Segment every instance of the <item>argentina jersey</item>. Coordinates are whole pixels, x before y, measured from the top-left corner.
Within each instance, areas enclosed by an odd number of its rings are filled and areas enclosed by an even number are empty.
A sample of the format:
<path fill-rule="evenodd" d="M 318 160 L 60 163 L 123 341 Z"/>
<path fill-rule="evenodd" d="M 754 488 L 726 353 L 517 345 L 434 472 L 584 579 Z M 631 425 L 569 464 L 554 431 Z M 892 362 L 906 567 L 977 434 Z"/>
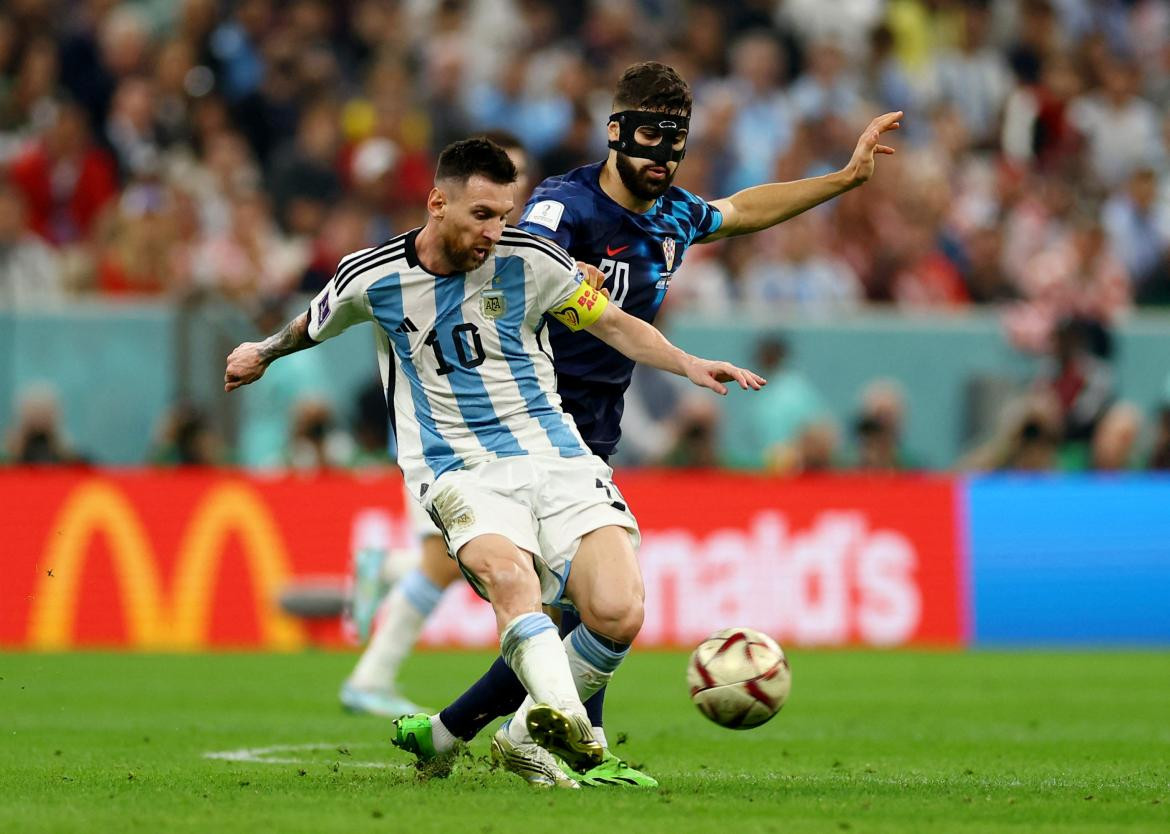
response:
<path fill-rule="evenodd" d="M 557 246 L 516 229 L 508 229 L 482 267 L 467 273 L 435 276 L 420 265 L 414 243 L 418 228 L 378 246 L 343 257 L 334 276 L 309 306 L 309 336 L 316 341 L 327 339 L 361 321 L 374 321 L 381 375 L 392 405 L 399 464 L 413 494 L 420 497 L 441 473 L 498 458 L 523 455 L 581 456 L 589 453 L 571 419 L 561 411 L 551 360 L 539 348 L 536 332 L 550 309 L 574 327 L 588 326 L 600 315 L 605 300 L 583 283 L 572 259 Z"/>
<path fill-rule="evenodd" d="M 575 259 L 597 266 L 605 273 L 611 301 L 628 313 L 652 324 L 688 246 L 720 229 L 723 214 L 707 202 L 682 188 L 672 187 L 645 213 L 632 212 L 612 200 L 601 188 L 599 179 L 604 163 L 596 163 L 542 181 L 528 201 L 519 228 L 555 241 Z M 548 338 L 553 351 L 559 391 L 592 451 L 603 456 L 611 454 L 617 446 L 623 394 L 630 383 L 634 362 L 589 334 L 575 334 L 555 320 L 548 321 Z"/>

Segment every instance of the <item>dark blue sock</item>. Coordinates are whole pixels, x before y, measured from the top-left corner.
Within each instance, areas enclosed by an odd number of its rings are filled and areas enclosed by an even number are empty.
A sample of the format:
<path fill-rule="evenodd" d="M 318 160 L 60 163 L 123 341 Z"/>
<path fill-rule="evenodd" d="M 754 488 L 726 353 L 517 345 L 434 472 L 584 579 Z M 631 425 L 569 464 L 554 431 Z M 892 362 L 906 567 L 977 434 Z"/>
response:
<path fill-rule="evenodd" d="M 523 684 L 502 657 L 498 657 L 485 674 L 451 704 L 440 712 L 440 718 L 444 726 L 455 736 L 465 741 L 469 741 L 496 718 L 511 715 L 519 708 L 527 694 Z"/>
<path fill-rule="evenodd" d="M 603 715 L 606 687 L 603 687 L 587 700 L 584 705 L 592 726 L 603 727 Z M 575 610 L 564 609 L 562 613 L 560 631 L 562 639 L 574 630 L 581 622 L 579 615 Z"/>

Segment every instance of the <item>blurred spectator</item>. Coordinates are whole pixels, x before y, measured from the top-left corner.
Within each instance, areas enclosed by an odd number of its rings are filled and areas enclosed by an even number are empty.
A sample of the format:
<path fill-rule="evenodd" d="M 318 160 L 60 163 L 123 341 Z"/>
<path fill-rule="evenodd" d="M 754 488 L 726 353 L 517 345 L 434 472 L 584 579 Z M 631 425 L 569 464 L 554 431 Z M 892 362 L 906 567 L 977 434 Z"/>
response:
<path fill-rule="evenodd" d="M 757 344 L 755 367 L 768 381 L 767 386 L 746 401 L 753 445 L 761 453 L 754 465 L 768 470 L 784 473 L 796 473 L 830 468 L 836 449 L 836 430 L 827 407 L 820 395 L 798 371 L 786 367 L 789 346 L 781 337 L 767 337 Z"/>
<path fill-rule="evenodd" d="M 1158 410 L 1154 442 L 1150 454 L 1148 462 L 1148 469 L 1170 471 L 1170 402 L 1164 402 Z"/>
<path fill-rule="evenodd" d="M 1090 440 L 1114 398 L 1113 377 L 1111 369 L 1101 356 L 1093 351 L 1092 339 L 1097 335 L 1092 323 L 1077 319 L 1071 319 L 1061 323 L 1054 335 L 1052 366 L 1040 379 L 1038 388 L 1052 398 L 1062 418 L 1062 436 L 1066 442 L 1085 442 Z"/>
<path fill-rule="evenodd" d="M 1009 335 L 1018 347 L 1040 353 L 1050 344 L 1061 322 L 1072 319 L 1094 322 L 1100 328 L 1108 328 L 1117 323 L 1130 308 L 1132 297 L 1124 266 L 1112 251 L 1100 222 L 1092 214 L 1082 213 L 1077 215 L 1066 234 L 1054 244 L 1028 261 L 1020 287 L 1026 300 L 1010 312 L 1005 320 Z"/>
<path fill-rule="evenodd" d="M 386 392 L 379 381 L 372 381 L 362 388 L 357 399 L 356 415 L 353 424 L 354 449 L 350 465 L 360 468 L 391 465 L 395 461 L 391 454 L 390 420 Z"/>
<path fill-rule="evenodd" d="M 716 444 L 719 411 L 705 396 L 696 396 L 686 387 L 682 387 L 676 377 L 643 365 L 637 365 L 634 369 L 631 386 L 626 395 L 622 423 L 622 441 L 616 454 L 617 465 L 665 465 L 683 467 L 709 467 L 718 465 Z"/>
<path fill-rule="evenodd" d="M 789 95 L 791 104 L 798 118 L 808 121 L 816 121 L 829 118 L 848 119 L 856 113 L 861 103 L 858 80 L 848 67 L 845 54 L 836 42 L 829 39 L 810 43 L 806 55 L 808 63 L 803 74 L 793 82 Z"/>
<path fill-rule="evenodd" d="M 991 147 L 998 132 L 1001 108 L 1010 91 L 1011 79 L 1009 68 L 1002 52 L 994 48 L 990 40 L 991 9 L 982 3 L 967 2 L 959 5 L 960 29 L 958 43 L 954 48 L 940 50 L 934 60 L 935 86 L 938 100 L 956 108 L 975 147 Z"/>
<path fill-rule="evenodd" d="M 1061 439 L 1061 417 L 1058 403 L 1054 399 L 1038 395 L 1030 395 L 1011 403 L 1004 411 L 995 435 L 962 458 L 958 465 L 959 469 L 970 471 L 1054 471 L 1059 465 L 1058 455 Z"/>
<path fill-rule="evenodd" d="M 215 130 L 204 141 L 202 160 L 191 157 L 173 157 L 169 178 L 190 193 L 196 202 L 201 230 L 210 238 L 226 233 L 232 226 L 231 207 L 232 194 L 257 190 L 260 185 L 260 173 L 242 136 L 229 130 Z"/>
<path fill-rule="evenodd" d="M 326 352 L 322 350 L 305 350 L 288 355 L 270 366 L 264 374 L 264 385 L 251 385 L 241 389 L 240 434 L 237 443 L 237 459 L 246 468 L 266 470 L 288 465 L 290 438 L 293 434 L 292 415 L 297 403 L 306 400 L 319 401 L 330 388 L 331 372 Z M 255 333 L 259 337 L 276 332 L 304 309 L 297 303 L 295 310 L 280 299 L 268 298 L 261 302 L 256 318 Z"/>
<path fill-rule="evenodd" d="M 526 54 L 520 53 L 513 56 L 504 66 L 497 80 L 474 83 L 467 89 L 465 108 L 475 123 L 485 129 L 513 130 L 522 125 L 521 139 L 530 153 L 540 156 L 552 150 L 564 136 L 572 120 L 572 105 L 562 98 L 551 95 L 551 91 L 529 88 L 541 75 L 532 72 L 532 67 Z"/>
<path fill-rule="evenodd" d="M 269 185 L 272 195 L 277 219 L 288 233 L 295 237 L 312 237 L 320 231 L 330 204 L 337 198 L 342 185 L 336 169 L 340 138 L 337 112 L 329 102 L 318 102 L 307 108 L 301 117 L 295 141 L 278 152 L 274 161 Z"/>
<path fill-rule="evenodd" d="M 58 88 L 59 64 L 56 44 L 48 37 L 35 37 L 25 44 L 14 78 L 8 83 L 0 82 L 0 136 L 7 134 L 22 137 L 39 128 L 42 121 L 49 115 L 60 92 Z M 4 69 L 3 51 L 0 47 L 0 72 Z M 0 144 L 0 160 L 4 157 L 4 148 Z M 0 29 L 5 25 L 0 20 Z M 0 31 L 0 40 L 5 36 Z M 15 40 L 15 32 L 10 36 Z"/>
<path fill-rule="evenodd" d="M 147 70 L 147 58 L 150 45 L 150 33 L 146 22 L 136 4 L 88 0 L 82 3 L 70 4 L 67 27 L 61 45 L 61 82 L 71 97 L 85 109 L 91 129 L 99 133 L 103 130 L 119 80 Z"/>
<path fill-rule="evenodd" d="M 254 302 L 259 298 L 284 295 L 295 285 L 308 260 L 308 254 L 304 246 L 285 239 L 272 220 L 266 198 L 259 192 L 242 190 L 233 195 L 231 209 L 232 226 L 229 230 L 207 241 L 197 260 L 197 274 L 200 284 L 243 302 Z"/>
<path fill-rule="evenodd" d="M 921 468 L 921 463 L 903 446 L 903 433 L 905 422 L 905 396 L 901 387 L 895 380 L 879 379 L 868 384 L 861 395 L 861 405 L 854 422 L 854 429 L 857 448 L 857 469 L 889 471 Z"/>
<path fill-rule="evenodd" d="M 1142 427 L 1142 416 L 1139 409 L 1128 403 L 1118 403 L 1109 408 L 1101 420 L 1092 438 L 1091 448 L 1090 467 L 1096 471 L 1123 471 L 1132 468 L 1135 462 L 1136 448 Z"/>
<path fill-rule="evenodd" d="M 192 265 L 192 252 L 180 242 L 174 204 L 166 189 L 155 183 L 144 182 L 133 185 L 123 193 L 107 239 L 100 248 L 96 269 L 96 286 L 101 293 L 108 296 L 157 295 L 186 288 L 190 283 Z"/>
<path fill-rule="evenodd" d="M 338 426 L 332 407 L 324 399 L 301 399 L 294 407 L 287 456 L 287 464 L 295 469 L 310 470 L 345 467 L 354 458 L 353 441 L 345 431 Z"/>
<path fill-rule="evenodd" d="M 10 431 L 7 439 L 6 450 L 9 462 L 19 465 L 65 465 L 83 463 L 84 459 L 72 447 L 65 434 L 61 421 L 60 409 L 56 396 L 50 388 L 38 386 L 29 389 L 20 397 L 15 424 Z"/>
<path fill-rule="evenodd" d="M 730 145 L 723 150 L 731 155 L 732 161 L 728 179 L 721 190 L 728 193 L 769 181 L 777 161 L 787 150 L 793 139 L 793 125 L 799 121 L 782 84 L 787 69 L 786 57 L 780 44 L 769 32 L 754 32 L 744 36 L 731 46 L 732 74 L 728 80 L 729 104 L 733 102 L 727 125 L 730 129 Z"/>
<path fill-rule="evenodd" d="M 117 195 L 117 180 L 115 167 L 108 153 L 94 144 L 83 112 L 75 104 L 63 103 L 56 108 L 50 124 L 41 138 L 13 160 L 9 172 L 10 180 L 24 192 L 31 227 L 45 240 L 57 246 L 84 241 L 103 207 Z"/>
<path fill-rule="evenodd" d="M 993 304 L 1018 299 L 1018 294 L 1001 265 L 1002 232 L 1000 227 L 990 224 L 973 228 L 967 236 L 965 249 L 966 267 L 964 278 L 967 296 L 976 304 Z"/>
<path fill-rule="evenodd" d="M 1154 281 L 1159 272 L 1165 269 L 1166 253 L 1170 243 L 1170 219 L 1157 209 L 1157 173 L 1151 168 L 1140 168 L 1131 175 L 1125 189 L 1117 192 L 1103 206 L 1101 216 L 1111 247 L 1123 260 L 1136 293 L 1140 293 Z"/>
<path fill-rule="evenodd" d="M 116 89 L 105 126 L 105 140 L 114 151 L 123 180 L 140 175 L 149 175 L 159 171 L 161 153 L 160 140 L 157 134 L 154 115 L 156 103 L 154 81 L 141 77 L 129 77 L 121 81 Z"/>
<path fill-rule="evenodd" d="M 334 275 L 341 260 L 344 256 L 365 248 L 372 243 L 367 236 L 369 217 L 356 203 L 346 201 L 331 210 L 320 234 L 313 244 L 309 262 L 301 276 L 297 288 L 299 292 L 316 295 Z M 388 233 L 380 239 L 388 239 Z"/>
<path fill-rule="evenodd" d="M 782 308 L 805 314 L 824 316 L 854 310 L 860 303 L 863 296 L 859 279 L 847 261 L 833 253 L 827 242 L 826 220 L 822 213 L 812 211 L 796 217 L 777 228 L 757 235 L 753 244 L 757 254 L 744 279 L 742 290 L 745 301 L 772 309 Z"/>
<path fill-rule="evenodd" d="M 1023 84 L 1015 89 L 1005 102 L 1001 134 L 1002 150 L 1009 159 L 1024 164 L 1035 162 L 1039 168 L 1050 171 L 1068 167 L 1074 161 L 1082 146 L 1082 137 L 1071 119 L 1071 104 L 1082 91 L 1082 80 L 1073 60 L 1067 55 L 1054 51 L 1044 62 L 1040 84 Z"/>
<path fill-rule="evenodd" d="M 26 221 L 23 196 L 18 190 L 0 179 L 0 307 L 29 307 L 38 308 L 58 306 L 64 299 L 60 270 L 54 255 L 47 245 L 30 230 Z"/>
<path fill-rule="evenodd" d="M 162 419 L 152 448 L 148 454 L 149 461 L 154 465 L 167 466 L 213 466 L 224 462 L 223 441 L 212 431 L 204 411 L 189 403 L 179 403 L 167 412 Z"/>
<path fill-rule="evenodd" d="M 717 408 L 711 401 L 688 397 L 682 401 L 681 407 L 674 418 L 673 444 L 661 461 L 662 465 L 678 468 L 698 468 L 709 469 L 718 467 L 721 462 L 718 452 L 717 431 L 720 416 Z"/>
<path fill-rule="evenodd" d="M 1158 115 L 1153 106 L 1139 96 L 1140 72 L 1135 65 L 1116 58 L 1105 67 L 1101 90 L 1081 97 L 1072 103 L 1070 117 L 1073 123 L 1086 138 L 1091 171 L 1101 185 L 1111 188 L 1119 185 L 1139 167 L 1162 164 L 1165 158 Z"/>

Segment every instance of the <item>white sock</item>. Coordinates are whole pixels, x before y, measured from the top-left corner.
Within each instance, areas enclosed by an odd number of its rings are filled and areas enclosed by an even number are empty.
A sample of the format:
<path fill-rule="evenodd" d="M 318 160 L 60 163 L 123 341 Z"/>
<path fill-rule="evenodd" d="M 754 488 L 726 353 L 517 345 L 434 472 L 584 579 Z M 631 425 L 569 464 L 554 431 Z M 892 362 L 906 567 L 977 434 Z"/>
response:
<path fill-rule="evenodd" d="M 607 685 L 616 670 L 628 654 L 629 646 L 616 650 L 606 645 L 582 623 L 577 626 L 563 641 L 570 667 L 579 696 L 585 701 L 602 688 Z"/>
<path fill-rule="evenodd" d="M 501 635 L 501 654 L 524 685 L 531 699 L 583 716 L 585 711 L 575 685 L 562 642 L 558 637 L 556 627 L 546 614 L 533 612 L 517 617 L 506 626 Z"/>
<path fill-rule="evenodd" d="M 602 747 L 608 750 L 608 745 L 605 733 L 603 728 L 598 726 L 593 726 L 593 733 L 596 740 L 600 743 Z"/>
<path fill-rule="evenodd" d="M 436 751 L 441 753 L 449 750 L 453 748 L 457 740 L 455 736 L 447 729 L 443 723 L 439 714 L 431 715 L 432 742 Z"/>
<path fill-rule="evenodd" d="M 628 652 L 628 647 L 618 652 L 603 644 L 582 623 L 564 639 L 563 643 L 577 695 L 583 702 L 607 684 Z M 508 731 L 511 738 L 517 742 L 529 740 L 525 721 L 528 710 L 535 702 L 530 694 L 522 704 L 515 714 Z M 595 736 L 603 747 L 607 747 L 604 732 L 601 728 L 594 728 Z"/>
<path fill-rule="evenodd" d="M 439 588 L 416 569 L 397 583 L 383 604 L 383 614 L 367 646 L 349 679 L 349 683 L 359 689 L 382 690 L 392 689 L 395 685 L 400 666 L 415 645 L 427 618 L 441 599 L 443 589 Z"/>

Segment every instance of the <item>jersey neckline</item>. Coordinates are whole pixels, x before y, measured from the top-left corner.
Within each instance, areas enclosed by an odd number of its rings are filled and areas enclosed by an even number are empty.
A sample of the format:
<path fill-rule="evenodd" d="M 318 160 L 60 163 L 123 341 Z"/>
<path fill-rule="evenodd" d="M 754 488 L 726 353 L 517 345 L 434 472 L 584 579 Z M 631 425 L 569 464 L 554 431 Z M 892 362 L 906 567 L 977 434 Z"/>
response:
<path fill-rule="evenodd" d="M 450 273 L 439 273 L 433 272 L 422 265 L 419 259 L 416 246 L 416 240 L 423 227 L 416 227 L 407 233 L 405 239 L 405 258 L 410 267 L 420 269 L 430 275 L 437 278 L 452 278 L 467 274 L 458 271 Z"/>

